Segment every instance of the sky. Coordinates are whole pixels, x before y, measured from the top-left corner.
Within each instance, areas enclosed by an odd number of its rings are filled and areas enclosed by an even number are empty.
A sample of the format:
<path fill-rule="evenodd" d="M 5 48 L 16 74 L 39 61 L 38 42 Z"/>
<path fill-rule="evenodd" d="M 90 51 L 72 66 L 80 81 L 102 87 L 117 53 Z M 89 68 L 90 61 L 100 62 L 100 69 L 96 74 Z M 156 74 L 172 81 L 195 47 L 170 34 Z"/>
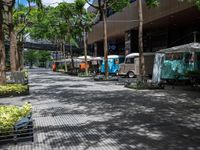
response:
<path fill-rule="evenodd" d="M 48 5 L 55 6 L 60 2 L 69 2 L 70 3 L 75 1 L 73 0 L 42 0 L 43 4 L 43 5 L 50 6 Z M 21 3 L 25 5 L 27 5 L 27 0 L 19 0 L 20 2 Z M 86 8 L 89 6 L 87 5 L 84 7 Z"/>
<path fill-rule="evenodd" d="M 42 0 L 43 4 L 43 5 L 47 5 L 56 6 L 57 3 L 62 2 L 69 2 L 70 3 L 75 1 L 73 0 Z"/>

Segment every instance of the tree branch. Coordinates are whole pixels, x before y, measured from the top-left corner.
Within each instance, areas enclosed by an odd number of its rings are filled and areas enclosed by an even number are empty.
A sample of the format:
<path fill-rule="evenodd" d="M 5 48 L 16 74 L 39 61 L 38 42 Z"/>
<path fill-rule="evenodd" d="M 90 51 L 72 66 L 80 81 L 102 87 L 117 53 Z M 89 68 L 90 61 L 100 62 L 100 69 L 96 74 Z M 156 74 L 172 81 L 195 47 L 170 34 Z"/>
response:
<path fill-rule="evenodd" d="M 107 1 L 107 8 L 112 8 L 112 7 L 116 2 L 117 4 L 117 0 L 114 0 L 113 2 L 109 4 Z M 118 1 L 118 3 L 119 3 L 119 2 Z"/>
<path fill-rule="evenodd" d="M 2 23 L 8 27 L 10 25 L 8 23 L 4 22 Z"/>
<path fill-rule="evenodd" d="M 24 21 L 25 25 L 24 26 L 17 34 L 18 37 L 19 35 L 20 34 L 25 30 L 25 29 L 29 23 L 30 22 L 27 22 L 25 23 L 26 18 L 30 13 L 32 9 L 30 2 L 28 0 L 28 4 L 29 8 L 28 11 L 24 17 Z"/>
<path fill-rule="evenodd" d="M 86 3 L 90 5 L 92 7 L 99 10 L 101 8 L 92 4 L 87 0 L 86 1 Z"/>
<path fill-rule="evenodd" d="M 26 25 L 17 33 L 17 37 L 18 36 L 24 31 L 28 24 L 27 22 Z"/>

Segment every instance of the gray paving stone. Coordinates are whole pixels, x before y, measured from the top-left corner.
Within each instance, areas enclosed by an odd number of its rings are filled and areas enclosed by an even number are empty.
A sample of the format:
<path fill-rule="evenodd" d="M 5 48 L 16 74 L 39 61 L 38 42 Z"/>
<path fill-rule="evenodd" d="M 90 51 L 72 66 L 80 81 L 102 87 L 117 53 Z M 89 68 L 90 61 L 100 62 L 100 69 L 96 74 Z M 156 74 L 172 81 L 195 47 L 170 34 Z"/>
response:
<path fill-rule="evenodd" d="M 31 70 L 30 77 L 30 96 L 21 97 L 5 98 L 0 98 L 0 104 L 6 104 L 21 105 L 27 101 L 31 102 L 33 106 L 33 117 L 35 121 L 35 138 L 33 143 L 23 143 L 16 145 L 9 145 L 0 147 L 0 149 L 17 150 L 200 150 L 200 142 L 200 93 L 192 91 L 167 90 L 135 91 L 124 88 L 123 85 L 116 85 L 116 82 L 95 82 L 90 78 L 83 78 L 73 77 L 41 69 Z"/>

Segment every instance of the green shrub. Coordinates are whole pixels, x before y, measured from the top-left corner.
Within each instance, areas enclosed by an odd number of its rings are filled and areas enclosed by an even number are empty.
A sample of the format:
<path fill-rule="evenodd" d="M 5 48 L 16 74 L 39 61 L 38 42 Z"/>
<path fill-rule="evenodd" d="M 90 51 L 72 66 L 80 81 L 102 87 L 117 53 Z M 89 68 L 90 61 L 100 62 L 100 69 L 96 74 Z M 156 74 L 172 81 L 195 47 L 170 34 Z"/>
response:
<path fill-rule="evenodd" d="M 27 103 L 26 103 L 22 106 L 24 107 L 10 106 L 0 106 L 0 133 L 7 133 L 12 132 L 15 125 L 18 121 L 24 117 L 28 116 L 31 112 L 32 107 L 31 104 Z"/>
<path fill-rule="evenodd" d="M 28 89 L 28 86 L 27 85 L 17 84 L 7 84 L 5 85 L 0 85 L 0 96 L 16 94 L 26 93 Z"/>
<path fill-rule="evenodd" d="M 92 77 L 92 73 L 89 71 L 87 75 L 85 72 L 82 72 L 78 73 L 78 76 L 81 77 Z"/>
<path fill-rule="evenodd" d="M 28 79 L 28 70 L 27 69 L 23 69 L 22 71 L 24 74 L 26 79 Z"/>

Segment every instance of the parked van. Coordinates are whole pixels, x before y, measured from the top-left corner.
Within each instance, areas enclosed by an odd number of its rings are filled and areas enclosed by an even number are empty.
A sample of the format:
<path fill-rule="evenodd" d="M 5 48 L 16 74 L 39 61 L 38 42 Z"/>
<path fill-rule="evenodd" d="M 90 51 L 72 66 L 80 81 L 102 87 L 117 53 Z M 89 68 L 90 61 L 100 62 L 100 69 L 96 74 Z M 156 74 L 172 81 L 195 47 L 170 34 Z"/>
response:
<path fill-rule="evenodd" d="M 124 62 L 124 56 L 118 55 L 108 55 L 108 71 L 110 74 L 114 74 L 116 75 L 118 73 L 119 69 L 119 64 L 123 62 Z M 101 67 L 101 73 L 105 73 L 105 63 L 104 59 L 103 59 Z"/>
<path fill-rule="evenodd" d="M 187 44 L 174 47 L 161 50 L 156 53 L 155 61 L 154 66 L 154 71 L 152 80 L 154 83 L 158 83 L 164 81 L 168 83 L 173 84 L 178 80 L 180 81 L 189 80 L 189 78 L 190 74 L 192 78 L 195 78 L 200 79 L 198 76 L 199 76 L 200 68 L 200 43 L 191 43 Z M 191 83 L 193 82 L 191 79 Z"/>
<path fill-rule="evenodd" d="M 132 54 L 127 55 L 125 59 L 124 63 L 120 64 L 120 65 L 119 73 L 117 73 L 121 76 L 128 76 L 130 78 L 137 77 L 135 76 L 139 75 L 139 53 L 130 53 Z M 144 53 L 145 72 L 145 75 L 150 76 L 151 76 L 153 71 L 154 57 L 155 54 L 153 53 Z"/>

